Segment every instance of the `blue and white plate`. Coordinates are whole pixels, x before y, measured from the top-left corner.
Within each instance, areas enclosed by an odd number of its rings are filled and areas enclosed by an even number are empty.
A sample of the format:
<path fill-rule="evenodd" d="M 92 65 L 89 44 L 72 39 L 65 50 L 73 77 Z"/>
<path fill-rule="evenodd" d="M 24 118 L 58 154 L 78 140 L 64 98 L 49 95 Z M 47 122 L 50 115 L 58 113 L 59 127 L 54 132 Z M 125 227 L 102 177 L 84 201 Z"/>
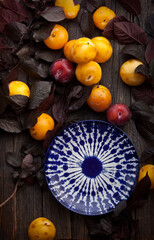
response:
<path fill-rule="evenodd" d="M 83 215 L 98 215 L 107 213 L 113 210 L 120 201 L 128 199 L 137 182 L 139 166 L 139 162 L 136 150 L 131 141 L 123 131 L 116 127 L 106 122 L 94 120 L 87 120 L 70 125 L 54 138 L 47 152 L 45 163 L 45 174 L 48 186 L 55 197 L 60 203 L 70 210 Z"/>

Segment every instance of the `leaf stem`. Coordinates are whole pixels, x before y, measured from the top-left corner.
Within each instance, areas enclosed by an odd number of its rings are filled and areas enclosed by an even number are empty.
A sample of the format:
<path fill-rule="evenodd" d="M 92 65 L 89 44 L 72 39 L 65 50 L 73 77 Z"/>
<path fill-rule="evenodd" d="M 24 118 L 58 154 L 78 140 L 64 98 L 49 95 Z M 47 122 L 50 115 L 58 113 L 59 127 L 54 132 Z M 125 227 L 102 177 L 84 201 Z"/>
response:
<path fill-rule="evenodd" d="M 13 193 L 3 202 L 0 204 L 0 209 L 2 207 L 10 200 L 14 197 L 17 191 L 20 180 L 21 179 L 19 179 L 15 186 Z"/>

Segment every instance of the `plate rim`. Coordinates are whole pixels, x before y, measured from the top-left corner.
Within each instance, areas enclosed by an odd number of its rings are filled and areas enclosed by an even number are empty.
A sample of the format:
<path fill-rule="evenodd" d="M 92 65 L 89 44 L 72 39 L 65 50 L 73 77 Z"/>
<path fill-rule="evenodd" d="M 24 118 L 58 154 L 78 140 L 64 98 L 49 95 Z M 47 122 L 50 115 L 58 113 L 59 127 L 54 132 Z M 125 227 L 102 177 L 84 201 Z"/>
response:
<path fill-rule="evenodd" d="M 63 131 L 70 127 L 74 126 L 74 125 L 86 122 L 96 122 L 109 125 L 110 126 L 114 127 L 118 129 L 118 131 L 122 132 L 128 139 L 131 143 L 135 150 L 138 162 L 137 172 L 136 177 L 136 181 L 134 183 L 133 187 L 132 187 L 130 196 L 128 197 L 126 201 L 129 199 L 132 193 L 136 186 L 138 181 L 139 171 L 139 164 L 140 162 L 138 154 L 133 142 L 132 141 L 128 136 L 122 129 L 115 125 L 106 121 L 99 120 L 87 119 L 89 120 L 84 120 L 78 121 L 69 125 L 63 129 L 54 137 L 49 146 L 46 152 L 44 159 L 44 173 L 46 181 L 47 184 L 49 189 L 52 194 L 53 197 L 63 206 L 68 210 L 73 212 L 79 214 L 86 216 L 97 216 L 107 214 L 115 210 L 114 209 L 114 208 L 105 213 L 99 212 L 98 214 L 94 214 L 82 213 L 79 211 L 77 211 L 66 206 L 60 201 L 58 199 L 53 193 L 53 191 L 49 186 L 47 178 L 45 171 L 45 167 L 47 163 L 47 157 L 49 153 L 51 145 L 52 145 L 54 140 L 59 136 L 60 136 Z M 119 202 L 120 203 L 122 200 Z"/>

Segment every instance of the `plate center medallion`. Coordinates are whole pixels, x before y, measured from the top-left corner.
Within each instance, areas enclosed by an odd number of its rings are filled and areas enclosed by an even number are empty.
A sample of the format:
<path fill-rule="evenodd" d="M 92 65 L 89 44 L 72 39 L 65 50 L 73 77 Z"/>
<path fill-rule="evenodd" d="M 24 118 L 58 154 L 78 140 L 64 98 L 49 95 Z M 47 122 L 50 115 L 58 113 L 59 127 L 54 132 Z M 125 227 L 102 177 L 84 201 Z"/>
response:
<path fill-rule="evenodd" d="M 86 156 L 84 161 L 83 162 L 81 167 L 82 169 L 83 174 L 87 176 L 87 177 L 94 178 L 100 174 L 102 170 L 102 164 L 100 160 L 95 156 Z"/>

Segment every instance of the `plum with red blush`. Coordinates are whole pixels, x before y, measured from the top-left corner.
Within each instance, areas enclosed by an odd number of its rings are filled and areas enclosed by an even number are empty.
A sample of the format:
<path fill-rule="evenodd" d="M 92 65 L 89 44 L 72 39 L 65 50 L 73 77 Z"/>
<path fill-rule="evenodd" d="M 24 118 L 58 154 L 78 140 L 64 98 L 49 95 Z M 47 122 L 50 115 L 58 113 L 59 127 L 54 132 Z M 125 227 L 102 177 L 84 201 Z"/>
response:
<path fill-rule="evenodd" d="M 63 85 L 67 84 L 73 79 L 75 72 L 75 70 L 73 64 L 68 60 L 64 58 L 60 58 L 62 59 L 59 59 L 53 62 L 50 67 L 49 70 L 51 76 L 54 80 L 56 82 Z"/>
<path fill-rule="evenodd" d="M 127 124 L 131 117 L 131 115 L 132 115 L 130 110 L 128 106 L 124 104 L 120 103 L 116 103 L 111 106 L 110 107 L 107 111 L 106 113 L 107 119 L 109 122 L 117 126 L 123 126 Z"/>

